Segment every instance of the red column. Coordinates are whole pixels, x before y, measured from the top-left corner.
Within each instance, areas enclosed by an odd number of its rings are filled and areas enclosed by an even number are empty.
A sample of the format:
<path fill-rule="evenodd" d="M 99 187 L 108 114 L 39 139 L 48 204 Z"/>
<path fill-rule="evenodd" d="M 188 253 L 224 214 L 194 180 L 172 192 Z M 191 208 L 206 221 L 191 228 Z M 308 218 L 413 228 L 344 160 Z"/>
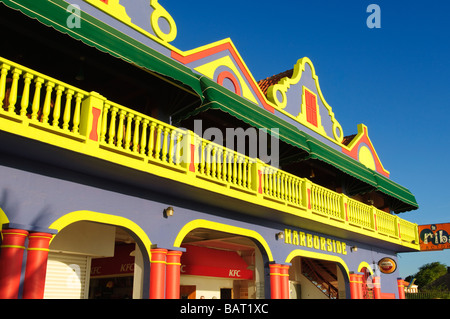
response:
<path fill-rule="evenodd" d="M 289 293 L 289 266 L 287 265 L 281 265 L 280 268 L 280 281 L 281 299 L 288 299 L 290 298 Z"/>
<path fill-rule="evenodd" d="M 280 299 L 281 297 L 281 282 L 280 277 L 281 279 L 280 272 L 280 265 L 278 264 L 269 264 L 270 274 L 271 294 L 271 299 Z"/>
<path fill-rule="evenodd" d="M 166 299 L 180 299 L 180 269 L 181 265 L 180 260 L 182 253 L 181 251 L 169 251 L 167 255 L 166 272 Z"/>
<path fill-rule="evenodd" d="M 404 282 L 401 278 L 397 279 L 398 287 L 399 299 L 404 299 L 406 298 L 404 288 Z"/>
<path fill-rule="evenodd" d="M 23 255 L 25 248 L 25 243 L 28 233 L 28 231 L 16 229 L 4 229 L 2 232 L 2 242 L 0 256 L 0 299 L 17 299 L 19 291 L 21 273 L 23 261 Z"/>
<path fill-rule="evenodd" d="M 351 299 L 362 299 L 362 276 L 359 274 L 350 273 L 350 287 Z"/>
<path fill-rule="evenodd" d="M 29 238 L 25 276 L 23 291 L 23 299 L 43 299 L 44 292 L 49 246 L 50 240 L 52 239 L 52 235 L 47 233 L 31 233 L 28 238 Z"/>
<path fill-rule="evenodd" d="M 151 249 L 151 258 L 150 281 L 150 296 L 149 294 L 150 299 L 164 299 L 165 295 L 165 283 L 166 261 L 167 249 Z"/>
<path fill-rule="evenodd" d="M 378 276 L 374 276 L 373 279 L 373 287 L 374 299 L 381 299 L 381 288 L 380 277 Z"/>

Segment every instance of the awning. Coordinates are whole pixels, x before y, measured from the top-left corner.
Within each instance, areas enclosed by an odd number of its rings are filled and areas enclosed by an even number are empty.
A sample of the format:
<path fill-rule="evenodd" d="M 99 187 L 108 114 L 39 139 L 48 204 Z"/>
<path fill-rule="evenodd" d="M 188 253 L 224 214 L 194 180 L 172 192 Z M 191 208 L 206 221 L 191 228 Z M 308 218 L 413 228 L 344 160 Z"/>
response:
<path fill-rule="evenodd" d="M 393 210 L 397 213 L 413 210 L 418 208 L 416 200 L 413 194 L 407 189 L 395 183 L 383 176 L 365 166 L 361 163 L 334 149 L 325 144 L 258 106 L 224 88 L 206 77 L 201 77 L 200 82 L 202 87 L 204 98 L 204 103 L 200 106 L 175 115 L 172 119 L 175 124 L 182 120 L 206 111 L 212 109 L 220 110 L 233 116 L 256 128 L 267 128 L 269 133 L 271 128 L 278 128 L 279 139 L 308 153 L 308 156 L 304 159 L 312 159 L 319 160 L 332 166 L 342 172 L 356 179 L 364 184 L 364 186 L 358 186 L 365 192 L 375 190 L 387 195 L 393 199 Z"/>
<path fill-rule="evenodd" d="M 183 248 L 186 248 L 186 252 L 181 256 L 181 275 L 193 275 L 237 279 L 242 279 L 253 280 L 253 270 L 247 269 L 249 265 L 241 258 L 237 252 L 216 249 L 191 245 L 183 245 Z"/>
<path fill-rule="evenodd" d="M 152 49 L 83 12 L 82 11 L 80 16 L 82 28 L 69 28 L 67 25 L 67 19 L 68 15 L 67 10 L 68 2 L 61 0 L 48 0 L 44 1 L 40 0 L 0 0 L 3 3 L 9 7 L 20 11 L 24 14 L 32 18 L 36 19 L 42 23 L 81 41 L 87 45 L 92 46 L 103 52 L 107 53 L 143 68 L 161 75 L 184 87 L 197 94 L 201 100 L 202 94 L 197 75 L 190 69 Z"/>

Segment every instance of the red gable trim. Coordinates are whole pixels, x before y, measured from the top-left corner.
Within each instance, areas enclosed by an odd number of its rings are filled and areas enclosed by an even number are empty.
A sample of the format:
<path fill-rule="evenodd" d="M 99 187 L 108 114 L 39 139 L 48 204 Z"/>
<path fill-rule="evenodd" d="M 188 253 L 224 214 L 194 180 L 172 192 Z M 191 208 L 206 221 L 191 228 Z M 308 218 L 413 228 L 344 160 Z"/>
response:
<path fill-rule="evenodd" d="M 228 50 L 236 62 L 240 70 L 243 74 L 245 78 L 248 82 L 253 91 L 264 108 L 272 113 L 275 113 L 275 110 L 273 106 L 269 105 L 266 99 L 262 93 L 260 88 L 254 79 L 253 79 L 248 70 L 245 66 L 232 44 L 228 41 L 212 47 L 209 47 L 200 51 L 184 56 L 178 52 L 172 51 L 171 57 L 181 63 L 186 64 L 193 62 L 220 52 Z"/>
<path fill-rule="evenodd" d="M 385 177 L 389 178 L 390 174 L 389 172 L 385 170 L 378 156 L 368 135 L 368 131 L 366 126 L 362 125 L 358 125 L 358 133 L 354 139 L 349 143 L 349 147 L 342 147 L 342 152 L 347 155 L 358 161 L 358 152 L 360 144 L 365 144 L 371 152 L 375 163 L 376 171 Z"/>

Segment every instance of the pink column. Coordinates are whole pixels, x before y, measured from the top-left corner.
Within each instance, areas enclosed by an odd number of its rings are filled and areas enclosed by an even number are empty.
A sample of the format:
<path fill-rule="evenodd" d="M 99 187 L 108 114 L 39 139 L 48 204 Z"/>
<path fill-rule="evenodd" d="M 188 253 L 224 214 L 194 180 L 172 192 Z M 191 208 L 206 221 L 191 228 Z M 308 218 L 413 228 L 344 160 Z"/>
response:
<path fill-rule="evenodd" d="M 165 299 L 165 288 L 166 266 L 166 261 L 167 249 L 151 249 L 151 258 L 150 281 L 150 296 L 149 294 L 150 299 Z"/>
<path fill-rule="evenodd" d="M 350 276 L 350 287 L 351 299 L 362 299 L 362 275 L 358 274 L 351 273 Z"/>
<path fill-rule="evenodd" d="M 180 271 L 181 265 L 180 260 L 182 253 L 181 251 L 170 251 L 167 253 L 166 274 L 166 299 L 180 299 Z"/>
<path fill-rule="evenodd" d="M 23 291 L 23 299 L 43 299 L 44 293 L 46 273 L 49 248 L 50 241 L 53 236 L 47 233 L 31 233 L 28 238 L 29 238 L 25 276 Z"/>
<path fill-rule="evenodd" d="M 373 276 L 373 287 L 374 299 L 381 299 L 381 287 L 380 278 L 379 276 L 375 276 L 374 278 Z"/>
<path fill-rule="evenodd" d="M 20 280 L 23 261 L 23 255 L 25 248 L 25 242 L 28 235 L 28 232 L 24 230 L 14 229 L 2 229 L 2 239 L 3 237 L 0 254 L 0 299 L 18 299 Z"/>
<path fill-rule="evenodd" d="M 281 265 L 280 268 L 280 281 L 281 299 L 288 299 L 290 298 L 289 293 L 289 266 L 287 265 Z"/>
<path fill-rule="evenodd" d="M 271 294 L 271 299 L 280 299 L 281 297 L 281 290 L 280 269 L 280 265 L 278 264 L 269 264 L 270 274 Z"/>
<path fill-rule="evenodd" d="M 399 278 L 397 281 L 398 285 L 399 300 L 400 299 L 404 299 L 406 298 L 405 293 L 404 287 L 405 283 L 404 285 L 404 280 L 403 280 Z"/>

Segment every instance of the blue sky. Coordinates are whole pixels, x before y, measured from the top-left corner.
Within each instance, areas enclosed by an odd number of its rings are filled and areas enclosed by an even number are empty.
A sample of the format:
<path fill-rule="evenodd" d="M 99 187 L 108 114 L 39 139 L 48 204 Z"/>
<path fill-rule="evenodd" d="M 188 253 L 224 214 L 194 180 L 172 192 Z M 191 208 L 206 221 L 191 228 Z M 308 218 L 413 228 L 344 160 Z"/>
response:
<path fill-rule="evenodd" d="M 182 50 L 188 50 L 230 37 L 253 76 L 257 80 L 291 69 L 298 59 L 306 56 L 311 59 L 315 67 L 325 99 L 332 108 L 346 135 L 357 133 L 357 124 L 362 123 L 368 126 L 370 137 L 384 166 L 391 174 L 391 179 L 411 190 L 419 203 L 420 209 L 399 216 L 418 225 L 450 222 L 450 192 L 447 187 L 450 174 L 448 167 L 450 127 L 449 123 L 450 99 L 450 42 L 448 38 L 450 30 L 450 2 L 441 0 L 416 1 L 396 0 L 348 0 L 340 1 L 328 0 L 244 1 L 240 0 L 216 1 L 199 0 L 191 1 L 178 1 L 160 0 L 162 4 L 175 20 L 178 28 L 178 37 L 172 44 Z M 428 252 L 399 254 L 400 276 L 405 277 L 418 271 L 419 267 L 429 262 L 438 261 L 450 266 L 450 251 Z M 368 28 L 366 21 L 371 13 L 366 12 L 368 4 L 377 4 L 380 8 L 381 28 Z"/>

